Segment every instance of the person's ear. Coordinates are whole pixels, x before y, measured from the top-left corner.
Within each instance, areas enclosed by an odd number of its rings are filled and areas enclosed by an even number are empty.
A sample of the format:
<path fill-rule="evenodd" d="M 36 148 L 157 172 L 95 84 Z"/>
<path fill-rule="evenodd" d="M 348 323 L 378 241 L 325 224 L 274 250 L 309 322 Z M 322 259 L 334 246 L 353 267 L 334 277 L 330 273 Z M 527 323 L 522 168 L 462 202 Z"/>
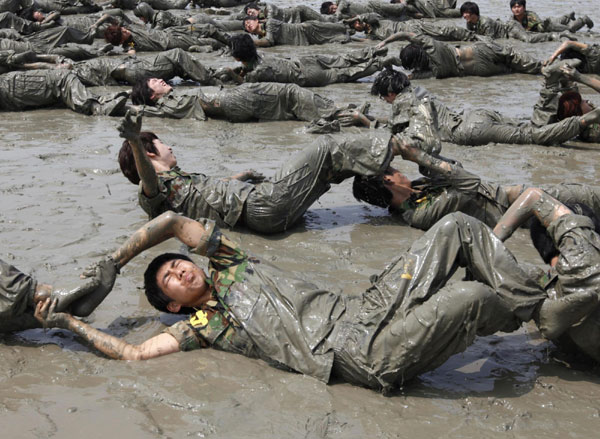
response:
<path fill-rule="evenodd" d="M 182 306 L 174 301 L 172 301 L 167 304 L 167 309 L 172 313 L 178 313 Z"/>

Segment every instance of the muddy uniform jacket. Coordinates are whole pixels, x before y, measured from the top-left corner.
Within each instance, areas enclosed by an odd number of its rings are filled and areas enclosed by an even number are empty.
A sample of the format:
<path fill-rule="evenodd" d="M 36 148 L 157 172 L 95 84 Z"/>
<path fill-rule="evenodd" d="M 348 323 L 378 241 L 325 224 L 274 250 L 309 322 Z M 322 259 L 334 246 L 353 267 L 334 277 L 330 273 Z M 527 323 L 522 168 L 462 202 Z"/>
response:
<path fill-rule="evenodd" d="M 407 32 L 428 35 L 439 40 L 458 41 L 467 41 L 476 40 L 477 38 L 473 33 L 462 27 L 437 25 L 437 24 L 420 20 L 398 21 L 388 20 L 384 20 L 377 14 L 362 14 L 360 18 L 363 22 L 369 25 L 370 29 L 364 32 L 368 38 L 379 40 L 383 40 L 396 33 L 401 32 Z"/>
<path fill-rule="evenodd" d="M 506 22 L 502 22 L 498 19 L 493 19 L 486 17 L 480 16 L 478 22 L 474 24 L 470 23 L 466 25 L 467 29 L 477 34 L 478 35 L 487 36 L 493 39 L 503 39 L 512 38 L 530 43 L 535 43 L 540 42 L 551 41 L 555 38 L 552 34 L 536 33 L 529 33 L 521 26 L 513 21 Z"/>
<path fill-rule="evenodd" d="M 38 48 L 47 50 L 48 51 L 54 48 L 65 45 L 69 43 L 83 44 L 88 45 L 92 44 L 94 40 L 94 33 L 89 31 L 83 31 L 73 28 L 64 26 L 60 26 L 41 31 L 24 38 L 24 41 L 28 42 Z"/>
<path fill-rule="evenodd" d="M 362 294 L 351 295 L 332 292 L 284 272 L 260 259 L 247 254 L 209 225 L 202 244 L 193 251 L 209 257 L 209 284 L 212 289 L 212 300 L 186 322 L 181 322 L 166 330 L 178 340 L 182 350 L 209 346 L 264 359 L 274 365 L 282 366 L 327 382 L 332 372 L 350 382 L 376 388 L 393 388 L 417 375 L 440 365 L 451 355 L 465 349 L 476 336 L 517 329 L 521 321 L 530 319 L 534 308 L 544 297 L 542 288 L 521 270 L 512 256 L 486 226 L 471 217 L 455 214 L 447 217 L 413 244 L 410 250 L 392 263 L 383 273 L 372 278 L 372 287 Z M 459 266 L 453 260 L 472 268 L 475 281 L 445 284 Z"/>
<path fill-rule="evenodd" d="M 9 12 L 16 13 L 23 8 L 28 6 L 28 0 L 0 0 L 0 12 Z"/>
<path fill-rule="evenodd" d="M 125 43 L 123 46 L 125 50 L 134 49 L 137 51 L 162 51 L 170 49 L 179 48 L 186 50 L 193 45 L 208 45 L 206 39 L 213 39 L 215 44 L 226 44 L 229 38 L 212 25 L 201 25 L 191 25 L 172 27 L 165 30 L 151 29 L 145 29 L 138 26 L 129 28 L 132 34 L 131 42 Z"/>
<path fill-rule="evenodd" d="M 299 220 L 306 210 L 322 195 L 329 190 L 332 183 L 338 183 L 355 175 L 381 175 L 392 159 L 386 141 L 361 134 L 350 139 L 339 139 L 329 136 L 321 136 L 312 144 L 291 157 L 273 178 L 255 185 L 237 180 L 225 180 L 207 177 L 202 174 L 187 174 L 176 168 L 159 174 L 159 193 L 153 198 L 145 197 L 140 184 L 139 200 L 141 206 L 152 219 L 169 209 L 194 219 L 207 218 L 215 220 L 218 224 L 232 227 L 241 222 L 254 231 L 272 233 L 285 230 Z"/>
<path fill-rule="evenodd" d="M 592 291 L 598 293 L 598 286 L 600 282 L 600 237 L 594 230 L 593 222 L 587 217 L 573 214 L 563 216 L 551 223 L 547 230 L 560 254 L 556 265 L 543 280 L 543 284 L 550 297 L 562 297 L 578 291 Z M 571 328 L 563 339 L 569 339 L 585 353 L 600 362 L 600 306 L 596 305 L 596 310 L 589 315 L 582 323 Z"/>
<path fill-rule="evenodd" d="M 210 84 L 212 72 L 203 66 L 200 61 L 194 58 L 181 49 L 172 49 L 151 57 L 100 58 L 74 64 L 72 70 L 86 86 L 94 86 L 115 85 L 122 82 L 134 85 L 139 79 L 151 77 L 155 77 L 167 80 L 175 76 L 196 81 L 204 85 Z"/>
<path fill-rule="evenodd" d="M 363 77 L 369 76 L 382 69 L 384 62 L 383 57 L 375 56 L 373 48 L 366 48 L 352 51 L 340 56 L 314 55 L 300 57 L 296 59 L 268 56 L 260 56 L 255 64 L 244 66 L 245 75 L 243 79 L 247 82 L 269 82 L 294 83 L 304 87 L 317 87 L 335 83 L 355 81 Z"/>
<path fill-rule="evenodd" d="M 455 46 L 437 41 L 428 35 L 417 35 L 410 38 L 410 42 L 423 47 L 429 56 L 429 62 L 432 74 L 437 78 L 460 76 L 490 76 L 514 72 L 537 74 L 541 72 L 542 62 L 531 58 L 527 55 L 516 51 L 512 48 L 494 43 L 478 42 L 460 49 L 464 51 L 472 51 L 472 60 L 464 62 L 460 59 Z M 425 77 L 427 73 L 415 72 L 416 77 Z"/>
<path fill-rule="evenodd" d="M 481 145 L 489 143 L 528 144 L 548 145 L 559 144 L 573 138 L 581 132 L 579 117 L 570 117 L 556 123 L 538 127 L 507 118 L 494 111 L 482 109 L 459 113 L 450 109 L 421 87 L 411 88 L 397 95 L 392 106 L 392 117 L 390 121 L 390 127 L 393 133 L 402 133 L 410 138 L 417 138 L 424 136 L 428 145 L 427 152 L 439 152 L 440 147 L 437 135 L 443 140 L 461 145 Z"/>
<path fill-rule="evenodd" d="M 29 303 L 32 299 L 37 285 L 37 281 L 31 277 L 21 272 L 13 266 L 1 260 L 0 261 L 0 332 L 5 332 L 16 331 L 41 326 L 33 316 L 33 306 Z"/>
<path fill-rule="evenodd" d="M 16 31 L 21 34 L 30 34 L 39 31 L 41 28 L 41 24 L 36 22 L 29 21 L 22 18 L 11 12 L 2 12 L 0 15 L 0 28 L 5 29 L 5 28 L 17 30 Z"/>
<path fill-rule="evenodd" d="M 370 0 L 366 3 L 362 3 L 357 1 L 340 0 L 337 5 L 338 7 L 335 15 L 338 20 L 355 17 L 355 16 L 364 14 L 373 13 L 377 14 L 383 18 L 400 19 L 407 19 L 407 7 L 403 4 L 392 4 L 389 2 L 378 0 Z"/>
<path fill-rule="evenodd" d="M 509 22 L 514 22 L 521 25 L 526 31 L 535 32 L 561 32 L 568 31 L 575 32 L 585 25 L 585 21 L 581 17 L 573 20 L 571 15 L 567 14 L 557 18 L 548 18 L 543 20 L 534 12 L 530 11 L 526 11 L 524 18 L 520 21 L 513 16 Z"/>
<path fill-rule="evenodd" d="M 266 17 L 284 22 L 285 23 L 301 23 L 307 21 L 331 21 L 328 17 L 321 14 L 317 11 L 305 5 L 300 5 L 293 7 L 289 7 L 283 8 L 271 3 L 266 5 Z"/>
<path fill-rule="evenodd" d="M 100 11 L 102 8 L 98 6 L 89 0 L 35 0 L 35 5 L 44 12 L 58 11 L 62 14 L 86 14 Z"/>
<path fill-rule="evenodd" d="M 426 17 L 433 18 L 456 18 L 461 17 L 460 11 L 456 9 L 456 1 L 440 0 L 408 0 L 406 4 L 415 9 Z"/>
<path fill-rule="evenodd" d="M 586 49 L 576 49 L 584 55 L 586 59 L 586 63 L 584 67 L 585 70 L 584 73 L 600 74 L 600 45 L 596 44 L 588 44 Z"/>
<path fill-rule="evenodd" d="M 333 23 L 317 21 L 309 21 L 301 23 L 284 23 L 278 20 L 268 18 L 265 23 L 266 39 L 273 45 L 305 45 L 322 44 L 346 41 L 347 27 L 341 23 Z"/>
<path fill-rule="evenodd" d="M 72 60 L 80 60 L 89 59 L 104 55 L 106 54 L 100 51 L 93 46 L 89 45 L 70 43 L 50 49 L 42 46 L 37 46 L 31 43 L 23 41 L 19 41 L 8 39 L 0 39 L 0 50 L 11 50 L 16 53 L 33 52 L 37 54 L 53 54 L 63 56 Z"/>
<path fill-rule="evenodd" d="M 245 122 L 255 120 L 297 120 L 310 121 L 322 118 L 331 119 L 338 110 L 332 101 L 295 84 L 265 83 L 245 83 L 233 88 L 225 89 L 209 96 L 199 91 L 194 95 L 178 95 L 171 93 L 157 100 L 154 106 L 146 106 L 141 109 L 146 116 L 181 118 L 194 118 L 205 121 L 208 117 L 228 120 L 232 122 Z M 201 103 L 211 102 L 210 108 L 203 109 Z"/>

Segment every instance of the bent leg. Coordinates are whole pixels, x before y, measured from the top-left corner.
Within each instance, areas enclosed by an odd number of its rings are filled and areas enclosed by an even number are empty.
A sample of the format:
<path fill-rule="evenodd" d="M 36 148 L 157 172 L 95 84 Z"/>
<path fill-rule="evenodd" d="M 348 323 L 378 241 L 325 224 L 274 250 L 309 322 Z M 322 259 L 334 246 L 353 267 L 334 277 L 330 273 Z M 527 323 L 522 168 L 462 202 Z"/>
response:
<path fill-rule="evenodd" d="M 338 140 L 330 136 L 322 136 L 314 143 L 293 156 L 276 174 L 270 181 L 258 184 L 245 203 L 244 223 L 253 230 L 265 233 L 273 233 L 282 231 L 293 225 L 318 198 L 329 190 L 331 183 L 338 183 L 355 175 L 376 175 L 381 173 L 387 168 L 392 157 L 386 142 L 379 139 L 363 135 L 347 140 Z"/>

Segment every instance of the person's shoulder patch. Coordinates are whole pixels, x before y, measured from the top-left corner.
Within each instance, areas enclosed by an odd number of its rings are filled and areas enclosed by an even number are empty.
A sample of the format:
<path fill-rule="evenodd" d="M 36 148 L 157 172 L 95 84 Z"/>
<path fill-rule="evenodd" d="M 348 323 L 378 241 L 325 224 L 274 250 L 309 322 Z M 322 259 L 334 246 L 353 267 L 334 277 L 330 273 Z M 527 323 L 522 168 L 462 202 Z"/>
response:
<path fill-rule="evenodd" d="M 206 312 L 201 310 L 198 310 L 190 319 L 190 324 L 195 328 L 208 326 L 208 316 Z"/>

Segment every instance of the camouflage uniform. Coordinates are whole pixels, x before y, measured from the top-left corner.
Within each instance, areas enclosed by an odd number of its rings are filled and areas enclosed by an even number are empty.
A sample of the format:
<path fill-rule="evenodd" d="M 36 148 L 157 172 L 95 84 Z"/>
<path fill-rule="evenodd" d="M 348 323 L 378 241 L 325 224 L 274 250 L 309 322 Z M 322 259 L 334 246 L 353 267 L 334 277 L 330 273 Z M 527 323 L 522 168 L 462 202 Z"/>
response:
<path fill-rule="evenodd" d="M 305 5 L 298 5 L 298 6 L 282 8 L 271 3 L 270 3 L 265 6 L 266 14 L 266 18 L 275 19 L 287 23 L 301 23 L 307 21 L 330 21 L 329 18 L 324 16 L 317 11 Z"/>
<path fill-rule="evenodd" d="M 256 62 L 247 64 L 242 67 L 242 74 L 245 82 L 269 82 L 294 83 L 304 87 L 319 87 L 334 83 L 353 82 L 361 78 L 372 75 L 381 70 L 387 64 L 399 64 L 399 61 L 378 56 L 373 48 L 366 48 L 349 52 L 340 56 L 315 55 L 298 57 L 294 59 L 270 56 L 259 56 Z"/>
<path fill-rule="evenodd" d="M 340 0 L 337 4 L 337 8 L 335 16 L 338 20 L 352 18 L 358 15 L 373 13 L 378 15 L 382 18 L 398 20 L 401 19 L 407 19 L 410 12 L 417 12 L 413 9 L 409 8 L 404 4 L 392 4 L 388 1 L 376 0 L 370 0 L 366 3 L 361 3 L 356 1 Z"/>
<path fill-rule="evenodd" d="M 0 0 L 0 12 L 7 12 L 18 13 L 22 9 L 27 7 L 31 4 L 29 0 Z"/>
<path fill-rule="evenodd" d="M 456 9 L 456 1 L 434 0 L 407 0 L 407 4 L 418 12 L 429 18 L 457 18 L 461 17 L 460 11 Z"/>
<path fill-rule="evenodd" d="M 243 23 L 238 20 L 224 20 L 218 21 L 205 14 L 197 14 L 191 17 L 176 15 L 168 11 L 156 11 L 145 2 L 141 2 L 134 10 L 135 14 L 144 18 L 151 28 L 160 30 L 172 27 L 181 26 L 188 26 L 191 24 L 188 20 L 192 19 L 193 23 L 199 25 L 210 24 L 221 30 L 243 30 Z"/>
<path fill-rule="evenodd" d="M 16 30 L 20 34 L 30 34 L 38 31 L 42 28 L 40 23 L 27 20 L 24 19 L 11 12 L 2 12 L 0 15 L 0 28 L 5 29 L 12 29 Z"/>
<path fill-rule="evenodd" d="M 163 51 L 176 48 L 180 48 L 186 50 L 191 46 L 196 45 L 200 46 L 207 45 L 217 48 L 223 47 L 228 44 L 229 37 L 210 24 L 206 25 L 201 24 L 199 25 L 191 25 L 172 27 L 165 30 L 149 29 L 138 27 L 131 27 L 127 29 L 132 33 L 130 40 L 122 45 L 125 50 L 134 49 L 137 51 Z"/>
<path fill-rule="evenodd" d="M 233 88 L 223 89 L 212 95 L 205 95 L 201 90 L 194 95 L 180 95 L 171 93 L 157 100 L 153 106 L 144 106 L 140 111 L 146 116 L 178 118 L 193 118 L 205 121 L 208 117 L 227 120 L 231 122 L 246 122 L 256 120 L 296 120 L 311 121 L 319 119 L 332 119 L 339 110 L 331 100 L 295 84 L 265 83 L 245 83 Z"/>
<path fill-rule="evenodd" d="M 562 32 L 566 31 L 575 32 L 585 26 L 585 21 L 582 17 L 572 20 L 573 17 L 569 14 L 564 15 L 558 18 L 548 18 L 543 20 L 534 12 L 530 11 L 526 11 L 525 15 L 521 21 L 517 20 L 514 16 L 508 21 L 513 21 L 521 25 L 526 31 L 535 32 Z"/>
<path fill-rule="evenodd" d="M 88 14 L 85 16 L 61 16 L 54 20 L 57 25 L 61 26 L 65 26 L 79 30 L 83 32 L 87 32 L 102 16 L 109 15 L 117 19 L 119 23 L 130 23 L 131 21 L 127 15 L 120 9 L 110 9 L 93 14 Z M 95 38 L 103 38 L 103 26 L 98 28 L 95 34 Z"/>
<path fill-rule="evenodd" d="M 439 25 L 431 22 L 420 20 L 410 20 L 405 22 L 401 21 L 383 20 L 376 14 L 364 14 L 358 17 L 364 23 L 368 25 L 365 34 L 368 38 L 378 40 L 384 40 L 395 33 L 404 32 L 427 35 L 439 40 L 456 41 L 468 41 L 477 40 L 477 38 L 473 33 L 462 27 L 447 25 Z"/>
<path fill-rule="evenodd" d="M 494 143 L 553 145 L 568 141 L 579 134 L 582 130 L 579 117 L 571 117 L 554 124 L 536 127 L 531 124 L 522 123 L 506 117 L 494 111 L 482 109 L 458 113 L 450 109 L 421 87 L 407 89 L 397 95 L 392 107 L 392 118 L 390 122 L 392 132 L 401 132 L 413 141 L 419 142 L 420 136 L 425 136 L 428 144 L 437 145 L 437 134 L 442 140 L 457 144 L 471 146 Z M 439 152 L 439 146 L 436 146 L 426 152 Z M 430 134 L 432 128 L 438 132 Z"/>
<path fill-rule="evenodd" d="M 140 185 L 139 201 L 142 208 L 152 219 L 169 209 L 194 219 L 209 218 L 224 226 L 233 227 L 237 224 L 243 224 L 255 232 L 268 233 L 281 232 L 295 224 L 315 201 L 330 189 L 331 183 L 338 183 L 355 175 L 379 175 L 386 169 L 392 157 L 386 143 L 380 139 L 361 136 L 346 140 L 336 139 L 330 136 L 321 136 L 315 143 L 294 155 L 271 179 L 255 185 L 245 182 L 208 177 L 202 174 L 188 174 L 176 168 L 158 174 L 159 182 L 159 193 L 153 198 L 146 197 Z"/>
<path fill-rule="evenodd" d="M 212 70 L 204 67 L 201 62 L 181 49 L 173 49 L 154 56 L 141 58 L 142 57 L 112 58 L 100 58 L 74 64 L 72 70 L 86 86 L 95 86 L 114 85 L 121 83 L 135 84 L 139 79 L 153 77 L 167 80 L 177 76 L 199 82 L 204 85 L 213 84 Z"/>
<path fill-rule="evenodd" d="M 278 20 L 268 18 L 263 26 L 266 33 L 265 38 L 273 45 L 317 45 L 335 42 L 342 42 L 348 40 L 347 32 L 348 28 L 343 23 L 333 23 L 317 21 L 309 21 L 301 23 L 285 23 Z"/>
<path fill-rule="evenodd" d="M 63 26 L 59 26 L 41 31 L 25 37 L 23 40 L 43 50 L 49 51 L 54 48 L 70 43 L 91 45 L 94 40 L 94 32 L 89 30 L 83 31 L 73 28 Z"/>
<path fill-rule="evenodd" d="M 479 335 L 488 335 L 500 330 L 511 331 L 530 318 L 534 309 L 544 298 L 543 290 L 521 270 L 513 256 L 485 225 L 468 216 L 454 214 L 446 217 L 412 245 L 411 249 L 393 262 L 380 275 L 371 277 L 372 286 L 362 294 L 353 295 L 330 292 L 304 280 L 294 278 L 265 261 L 247 254 L 209 225 L 202 244 L 193 251 L 209 258 L 209 281 L 213 300 L 187 321 L 178 323 L 165 331 L 176 337 L 182 350 L 210 346 L 263 359 L 272 365 L 300 372 L 327 382 L 333 374 L 351 383 L 387 390 L 398 386 L 418 375 L 439 366 L 455 353 L 463 351 Z M 445 284 L 460 265 L 468 267 L 474 280 Z"/>
<path fill-rule="evenodd" d="M 149 4 L 153 9 L 161 10 L 178 9 L 185 9 L 190 2 L 190 0 L 144 0 L 144 2 Z M 140 0 L 112 0 L 111 4 L 116 8 L 131 10 L 135 9 L 140 2 Z"/>
<path fill-rule="evenodd" d="M 91 94 L 79 80 L 76 75 L 68 71 L 60 69 L 50 69 L 50 70 L 18 71 L 0 75 L 0 111 L 18 111 L 57 105 L 62 105 L 74 111 L 89 115 L 95 114 L 122 115 L 127 96 L 125 93 L 118 93 L 101 97 Z"/>
<path fill-rule="evenodd" d="M 94 58 L 105 55 L 106 53 L 91 45 L 83 44 L 68 43 L 57 47 L 51 48 L 35 45 L 29 42 L 12 40 L 10 39 L 0 39 L 0 50 L 10 50 L 16 53 L 33 52 L 37 54 L 51 54 L 65 57 L 75 61 Z"/>
<path fill-rule="evenodd" d="M 0 259 L 0 333 L 5 332 L 18 331 L 41 326 L 37 320 L 33 317 L 33 297 L 35 293 L 37 285 L 37 281 L 31 277 L 21 272 L 13 266 L 5 262 Z"/>
<path fill-rule="evenodd" d="M 480 16 L 476 24 L 468 23 L 466 26 L 468 30 L 474 32 L 475 34 L 489 37 L 493 39 L 506 39 L 511 38 L 530 43 L 534 43 L 557 40 L 556 36 L 550 33 L 533 33 L 525 31 L 519 24 L 513 21 L 506 22 L 502 22 L 498 19 L 493 19 Z"/>
<path fill-rule="evenodd" d="M 542 66 L 542 61 L 535 60 L 523 53 L 518 52 L 511 47 L 501 45 L 491 42 L 478 42 L 468 46 L 462 46 L 461 51 L 472 52 L 472 60 L 464 62 L 460 59 L 455 46 L 438 41 L 428 35 L 417 35 L 410 38 L 410 42 L 422 47 L 429 56 L 429 65 L 431 72 L 413 71 L 413 78 L 420 78 L 431 76 L 438 78 L 461 76 L 490 76 L 515 72 L 533 74 L 540 74 Z"/>

